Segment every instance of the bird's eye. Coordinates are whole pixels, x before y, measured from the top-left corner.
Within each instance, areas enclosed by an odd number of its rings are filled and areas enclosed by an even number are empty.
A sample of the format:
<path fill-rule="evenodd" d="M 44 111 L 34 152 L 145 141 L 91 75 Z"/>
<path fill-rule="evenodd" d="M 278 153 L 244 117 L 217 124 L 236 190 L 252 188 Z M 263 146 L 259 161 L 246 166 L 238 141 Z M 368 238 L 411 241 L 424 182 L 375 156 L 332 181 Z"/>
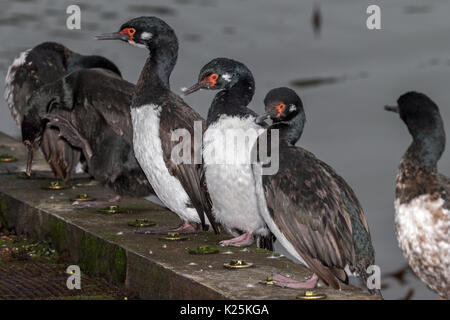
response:
<path fill-rule="evenodd" d="M 133 28 L 125 28 L 121 30 L 120 33 L 124 33 L 129 35 L 132 36 L 135 34 L 136 30 Z"/>
<path fill-rule="evenodd" d="M 208 83 L 209 88 L 210 87 L 214 87 L 216 85 L 218 78 L 218 74 L 214 73 L 206 77 L 201 81 L 204 82 Z"/>
<path fill-rule="evenodd" d="M 281 103 L 282 104 L 277 105 L 275 108 L 277 112 L 277 113 L 276 117 L 280 117 L 282 115 L 283 111 L 285 108 L 285 104 Z"/>

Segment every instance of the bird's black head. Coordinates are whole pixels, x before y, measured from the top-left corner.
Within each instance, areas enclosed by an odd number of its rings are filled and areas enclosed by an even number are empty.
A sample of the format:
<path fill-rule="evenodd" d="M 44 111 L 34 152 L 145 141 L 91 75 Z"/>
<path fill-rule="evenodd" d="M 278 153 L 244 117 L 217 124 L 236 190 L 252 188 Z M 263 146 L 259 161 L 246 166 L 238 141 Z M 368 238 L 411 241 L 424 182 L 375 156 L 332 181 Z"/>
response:
<path fill-rule="evenodd" d="M 31 108 L 25 116 L 24 114 L 23 120 L 21 124 L 22 137 L 22 141 L 27 149 L 28 155 L 26 170 L 26 172 L 29 176 L 31 173 L 31 169 L 34 153 L 39 147 L 41 142 L 42 137 L 43 129 L 40 117 L 36 108 Z"/>
<path fill-rule="evenodd" d="M 445 132 L 443 122 L 438 107 L 430 98 L 423 94 L 415 92 L 409 92 L 399 97 L 397 102 L 399 106 L 385 106 L 386 110 L 398 113 L 407 126 L 409 131 L 413 138 L 413 142 L 407 152 L 414 160 L 419 161 L 422 166 L 434 167 L 441 156 L 445 148 Z"/>
<path fill-rule="evenodd" d="M 117 66 L 113 62 L 106 58 L 101 56 L 95 55 L 83 56 L 85 55 L 75 55 L 71 58 L 70 58 L 67 64 L 67 74 L 81 69 L 88 68 L 88 69 L 93 68 L 100 68 L 109 70 L 121 77 L 121 73 Z"/>
<path fill-rule="evenodd" d="M 21 124 L 22 137 L 22 141 L 27 148 L 38 148 L 39 146 L 42 134 L 42 127 L 40 119 L 36 111 L 32 109 L 25 116 L 24 114 L 23 120 Z"/>
<path fill-rule="evenodd" d="M 265 113 L 259 117 L 258 116 L 257 122 L 261 123 L 265 120 L 269 118 L 274 122 L 285 122 L 291 120 L 299 114 L 304 114 L 303 105 L 302 101 L 295 91 L 286 87 L 281 87 L 279 88 L 275 88 L 268 92 L 264 100 L 265 108 Z"/>
<path fill-rule="evenodd" d="M 397 102 L 399 106 L 387 106 L 384 108 L 388 111 L 392 111 L 398 113 L 407 126 L 409 131 L 414 138 L 419 138 L 423 135 L 428 135 L 437 130 L 443 130 L 443 122 L 438 107 L 429 97 L 424 94 L 416 92 L 408 92 L 399 97 Z"/>
<path fill-rule="evenodd" d="M 227 58 L 216 58 L 205 65 L 200 72 L 197 83 L 183 92 L 185 96 L 201 89 L 219 90 L 228 89 L 232 87 L 240 81 L 246 81 L 245 85 L 249 86 L 247 89 L 254 93 L 254 80 L 251 72 L 243 63 Z"/>
<path fill-rule="evenodd" d="M 117 32 L 101 35 L 96 37 L 97 40 L 119 40 L 127 42 L 138 47 L 149 49 L 151 51 L 159 47 L 169 46 L 172 49 L 178 50 L 178 42 L 173 29 L 161 19 L 154 17 L 143 16 L 143 17 L 134 18 L 123 24 Z"/>
<path fill-rule="evenodd" d="M 268 92 L 264 100 L 265 108 L 265 113 L 257 118 L 256 121 L 258 124 L 263 125 L 266 119 L 271 119 L 272 123 L 268 128 L 272 130 L 275 129 L 279 130 L 280 136 L 280 141 L 284 141 L 293 146 L 300 138 L 302 134 L 306 120 L 306 116 L 303 108 L 303 104 L 299 96 L 291 89 L 284 87 L 279 88 L 275 88 Z"/>

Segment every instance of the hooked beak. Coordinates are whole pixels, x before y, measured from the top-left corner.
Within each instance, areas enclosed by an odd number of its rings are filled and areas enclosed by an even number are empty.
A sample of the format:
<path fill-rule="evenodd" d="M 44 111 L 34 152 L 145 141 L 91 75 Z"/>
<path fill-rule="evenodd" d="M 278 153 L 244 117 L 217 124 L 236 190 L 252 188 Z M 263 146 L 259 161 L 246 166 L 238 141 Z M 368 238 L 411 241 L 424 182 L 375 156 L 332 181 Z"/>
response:
<path fill-rule="evenodd" d="M 32 145 L 27 145 L 28 152 L 27 163 L 26 170 L 26 174 L 29 176 L 31 176 L 32 170 L 32 163 L 35 149 L 34 148 Z"/>
<path fill-rule="evenodd" d="M 386 106 L 383 108 L 387 111 L 396 112 L 394 113 L 399 113 L 399 107 L 397 106 Z"/>
<path fill-rule="evenodd" d="M 208 88 L 210 83 L 206 81 L 202 81 L 204 82 L 199 82 L 195 84 L 189 88 L 188 88 L 184 90 L 183 89 L 182 96 L 186 96 L 195 92 L 201 89 L 205 89 Z"/>
<path fill-rule="evenodd" d="M 97 40 L 119 40 L 126 41 L 130 40 L 130 36 L 128 34 L 124 33 L 115 32 L 113 33 L 106 33 L 95 37 L 94 39 Z"/>
<path fill-rule="evenodd" d="M 271 118 L 271 116 L 269 112 L 267 112 L 263 114 L 258 117 L 257 118 L 255 121 L 257 124 L 261 125 L 265 124 L 265 120 Z"/>

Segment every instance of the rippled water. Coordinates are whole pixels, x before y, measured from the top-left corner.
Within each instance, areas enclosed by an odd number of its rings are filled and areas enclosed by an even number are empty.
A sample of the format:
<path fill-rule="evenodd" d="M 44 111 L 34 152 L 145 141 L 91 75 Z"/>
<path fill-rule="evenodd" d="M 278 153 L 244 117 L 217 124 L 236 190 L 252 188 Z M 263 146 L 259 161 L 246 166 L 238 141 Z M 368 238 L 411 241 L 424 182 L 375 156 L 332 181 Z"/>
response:
<path fill-rule="evenodd" d="M 0 78 L 4 79 L 7 68 L 17 53 L 45 41 L 57 41 L 80 53 L 105 55 L 118 65 L 126 79 L 135 83 L 148 53 L 143 50 L 115 42 L 97 42 L 92 39 L 94 35 L 105 32 L 116 31 L 123 22 L 138 15 L 157 15 L 167 21 L 177 32 L 180 42 L 179 60 L 171 79 L 173 90 L 192 84 L 197 78 L 200 67 L 213 58 L 220 56 L 234 58 L 247 64 L 256 78 L 256 94 L 251 107 L 259 113 L 263 108 L 262 100 L 267 91 L 276 86 L 290 86 L 297 89 L 304 102 L 308 121 L 300 144 L 334 167 L 351 184 L 362 203 L 371 229 L 379 264 L 384 275 L 382 282 L 389 286 L 383 291 L 385 298 L 396 299 L 409 295 L 413 299 L 433 299 L 437 297 L 420 282 L 408 274 L 405 285 L 386 275 L 404 266 L 405 262 L 397 246 L 393 224 L 393 206 L 394 178 L 399 160 L 411 141 L 406 128 L 395 115 L 383 111 L 383 105 L 395 103 L 398 96 L 408 90 L 418 90 L 428 94 L 439 104 L 445 122 L 450 123 L 449 97 L 450 63 L 450 21 L 447 16 L 450 9 L 449 1 L 437 0 L 425 5 L 418 0 L 377 1 L 382 10 L 382 31 L 370 31 L 365 27 L 367 3 L 356 0 L 320 0 L 323 18 L 323 27 L 320 36 L 315 37 L 311 24 L 313 0 L 232 0 L 226 1 L 210 0 L 102 1 L 79 1 L 82 12 L 82 30 L 67 30 L 65 26 L 66 8 L 73 1 L 42 0 L 0 1 Z M 188 103 L 205 116 L 214 93 L 204 93 L 187 97 Z M 19 133 L 4 102 L 0 108 L 0 130 L 17 137 Z M 445 152 L 440 164 L 440 171 L 450 173 L 449 153 Z"/>

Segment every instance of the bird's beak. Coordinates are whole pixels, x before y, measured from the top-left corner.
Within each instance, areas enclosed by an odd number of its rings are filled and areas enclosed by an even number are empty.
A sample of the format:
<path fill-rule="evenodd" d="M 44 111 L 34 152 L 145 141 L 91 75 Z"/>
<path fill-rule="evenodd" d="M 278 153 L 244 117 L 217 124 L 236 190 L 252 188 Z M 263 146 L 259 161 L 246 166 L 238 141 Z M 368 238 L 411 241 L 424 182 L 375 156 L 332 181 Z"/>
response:
<path fill-rule="evenodd" d="M 396 112 L 394 113 L 399 113 L 399 107 L 397 106 L 386 106 L 383 108 L 387 111 Z"/>
<path fill-rule="evenodd" d="M 201 89 L 205 89 L 209 87 L 209 82 L 205 81 L 202 81 L 195 84 L 189 88 L 188 88 L 184 90 L 183 89 L 182 96 L 186 96 L 195 92 Z"/>
<path fill-rule="evenodd" d="M 261 115 L 255 120 L 257 124 L 261 125 L 265 124 L 265 120 L 270 118 L 271 116 L 269 112 L 267 112 Z"/>
<path fill-rule="evenodd" d="M 93 39 L 98 40 L 119 40 L 126 41 L 130 40 L 130 36 L 128 34 L 124 33 L 115 32 L 113 33 L 108 33 L 97 36 Z"/>
<path fill-rule="evenodd" d="M 27 164 L 26 169 L 26 174 L 29 176 L 31 176 L 32 170 L 32 165 L 34 153 L 34 147 L 30 145 L 31 146 L 27 146 L 28 150 Z"/>

